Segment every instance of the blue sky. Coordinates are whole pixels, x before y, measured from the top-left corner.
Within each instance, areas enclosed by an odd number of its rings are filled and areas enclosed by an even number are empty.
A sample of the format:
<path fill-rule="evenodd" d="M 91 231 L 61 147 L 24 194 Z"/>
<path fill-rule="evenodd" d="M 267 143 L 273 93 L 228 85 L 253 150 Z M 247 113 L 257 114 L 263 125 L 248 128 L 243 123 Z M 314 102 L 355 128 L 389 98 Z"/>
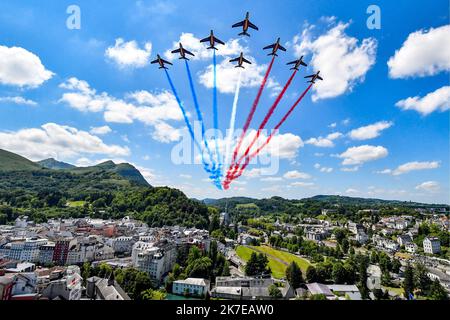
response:
<path fill-rule="evenodd" d="M 367 29 L 367 8 L 372 1 L 186 1 L 75 1 L 6 1 L 0 3 L 0 147 L 36 160 L 51 157 L 80 165 L 89 165 L 105 159 L 133 162 L 153 185 L 167 185 L 179 188 L 190 196 L 200 198 L 238 195 L 260 197 L 279 195 L 289 198 L 299 198 L 319 194 L 336 194 L 429 202 L 449 203 L 449 44 L 449 22 L 447 1 L 377 1 L 381 14 L 381 29 Z M 280 150 L 269 154 L 279 160 L 279 169 L 268 176 L 260 164 L 251 166 L 227 191 L 219 191 L 209 182 L 201 164 L 174 164 L 171 158 L 172 149 L 179 143 L 186 130 L 164 73 L 148 63 L 159 52 L 162 56 L 180 40 L 198 56 L 190 62 L 206 127 L 212 127 L 212 90 L 209 84 L 210 52 L 198 47 L 198 39 L 206 37 L 211 29 L 228 44 L 218 50 L 219 124 L 221 131 L 228 127 L 237 72 L 227 61 L 244 51 L 254 64 L 243 72 L 236 127 L 242 127 L 270 58 L 260 49 L 279 37 L 288 50 L 277 58 L 251 126 L 257 126 L 291 73 L 285 64 L 302 54 L 309 67 L 298 73 L 266 128 L 273 127 L 306 86 L 303 76 L 319 69 L 325 80 L 311 91 L 281 128 L 278 140 Z M 175 58 L 170 72 L 192 121 L 195 113 L 183 64 Z M 251 21 L 260 27 L 259 31 L 250 31 L 252 37 L 243 39 L 231 25 L 242 19 L 246 11 L 251 11 Z M 67 6 L 77 4 L 81 11 L 81 29 L 67 29 Z"/>

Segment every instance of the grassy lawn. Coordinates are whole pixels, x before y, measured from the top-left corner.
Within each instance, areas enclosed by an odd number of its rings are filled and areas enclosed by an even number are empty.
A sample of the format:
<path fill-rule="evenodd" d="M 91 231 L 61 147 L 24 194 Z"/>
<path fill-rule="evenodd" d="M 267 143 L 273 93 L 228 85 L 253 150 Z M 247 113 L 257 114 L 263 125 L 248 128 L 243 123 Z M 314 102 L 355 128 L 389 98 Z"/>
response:
<path fill-rule="evenodd" d="M 85 201 L 67 201 L 67 205 L 70 207 L 82 207 L 84 205 Z"/>
<path fill-rule="evenodd" d="M 290 262 L 295 261 L 299 266 L 304 274 L 307 268 L 310 264 L 309 262 L 303 259 L 289 253 L 271 248 L 266 246 L 258 246 L 257 249 L 263 252 L 271 255 L 289 264 Z M 271 269 L 273 277 L 277 278 L 281 278 L 285 277 L 285 271 L 287 266 L 280 262 L 268 256 L 269 262 L 269 266 Z M 243 260 L 247 262 L 250 258 L 252 252 L 258 252 L 248 247 L 238 246 L 236 250 L 237 255 Z"/>
<path fill-rule="evenodd" d="M 285 277 L 285 274 L 286 266 L 280 262 L 269 257 L 268 258 L 269 262 L 268 265 L 271 269 L 273 277 L 281 279 L 281 278 Z M 247 261 L 249 260 L 252 252 L 258 253 L 257 251 L 253 250 L 250 248 L 242 246 L 238 246 L 236 250 L 237 255 L 242 259 L 242 260 Z"/>
<path fill-rule="evenodd" d="M 305 274 L 307 267 L 311 264 L 306 260 L 290 253 L 283 251 L 278 250 L 267 246 L 259 246 L 258 249 L 264 252 L 272 255 L 277 258 L 286 262 L 289 264 L 293 261 L 295 261 L 301 269 L 303 273 L 304 274 Z"/>
<path fill-rule="evenodd" d="M 392 287 L 382 286 L 382 288 L 389 291 L 394 293 L 399 296 L 402 296 L 404 292 L 405 291 L 401 288 Z"/>

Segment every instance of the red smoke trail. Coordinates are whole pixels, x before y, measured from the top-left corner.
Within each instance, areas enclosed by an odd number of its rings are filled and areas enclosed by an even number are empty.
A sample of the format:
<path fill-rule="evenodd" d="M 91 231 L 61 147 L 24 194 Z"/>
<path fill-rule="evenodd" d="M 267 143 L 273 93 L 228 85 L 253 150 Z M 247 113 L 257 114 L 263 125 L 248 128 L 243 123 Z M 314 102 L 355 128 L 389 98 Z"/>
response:
<path fill-rule="evenodd" d="M 231 177 L 231 178 L 224 181 L 223 185 L 225 189 L 228 189 L 231 182 L 241 176 L 243 172 L 246 168 L 252 159 L 259 154 L 262 149 L 267 145 L 268 145 L 272 138 L 277 132 L 278 130 L 294 110 L 304 97 L 311 88 L 312 82 L 292 106 L 280 121 L 275 127 L 272 132 L 266 140 L 263 145 L 262 145 L 254 152 L 246 158 L 244 165 L 240 168 L 239 172 Z"/>
<path fill-rule="evenodd" d="M 290 85 L 297 71 L 298 70 L 294 70 L 294 71 L 288 80 L 280 93 L 275 101 L 271 107 L 268 111 L 265 117 L 261 123 L 255 136 L 247 148 L 244 154 L 239 159 L 236 163 L 237 164 L 230 176 L 234 176 L 238 170 L 238 166 L 240 165 L 242 161 L 249 153 L 252 147 L 259 137 L 261 132 L 271 117 L 276 108 Z"/>
<path fill-rule="evenodd" d="M 274 55 L 269 65 L 260 87 L 249 114 L 244 125 L 242 134 L 241 135 L 238 141 L 238 143 L 233 152 L 233 155 L 231 163 L 227 172 L 227 176 L 227 180 L 231 172 L 232 167 L 234 167 L 237 155 L 241 146 L 244 137 L 247 131 L 255 112 L 264 88 L 271 70 L 275 59 Z"/>

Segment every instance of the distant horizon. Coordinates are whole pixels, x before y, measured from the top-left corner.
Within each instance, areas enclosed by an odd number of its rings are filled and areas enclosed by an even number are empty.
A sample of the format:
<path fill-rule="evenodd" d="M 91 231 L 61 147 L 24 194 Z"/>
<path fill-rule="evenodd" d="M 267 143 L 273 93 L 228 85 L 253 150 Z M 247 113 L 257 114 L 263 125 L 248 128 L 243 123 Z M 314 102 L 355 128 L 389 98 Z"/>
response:
<path fill-rule="evenodd" d="M 411 202 L 421 204 L 443 206 L 450 206 L 450 201 L 447 203 L 421 202 L 410 200 L 389 199 L 358 196 L 351 196 L 343 194 L 316 194 L 314 195 L 305 197 L 297 198 L 291 198 L 283 197 L 279 195 L 272 195 L 265 197 L 256 197 L 244 195 L 228 196 L 215 198 L 213 197 L 205 197 L 200 199 L 197 197 L 193 197 L 189 196 L 189 198 L 196 199 L 200 201 L 203 201 L 207 199 L 217 200 L 242 197 L 259 200 L 268 199 L 274 197 L 280 197 L 286 200 L 302 200 L 312 198 L 319 196 L 335 196 L 351 198 L 359 198 L 369 200 L 377 200 L 397 202 Z M 95 164 L 91 164 L 87 166 L 83 166 L 72 164 L 73 163 L 58 160 L 52 157 L 45 159 L 32 161 L 36 163 L 47 160 L 53 160 L 71 165 L 80 168 L 94 166 L 102 163 L 111 161 L 116 164 L 125 163 L 129 164 L 135 166 L 127 162 L 116 162 L 112 160 L 108 160 L 104 159 L 100 162 Z M 146 179 L 149 184 L 154 187 L 166 187 L 177 188 L 170 185 L 154 185 Z M 15 153 L 22 157 L 31 161 L 31 160 L 20 154 Z M 12 153 L 14 152 L 4 149 L 0 149 Z M 135 167 L 138 171 L 142 173 L 139 169 Z M 181 190 L 182 191 L 187 195 L 185 191 Z"/>

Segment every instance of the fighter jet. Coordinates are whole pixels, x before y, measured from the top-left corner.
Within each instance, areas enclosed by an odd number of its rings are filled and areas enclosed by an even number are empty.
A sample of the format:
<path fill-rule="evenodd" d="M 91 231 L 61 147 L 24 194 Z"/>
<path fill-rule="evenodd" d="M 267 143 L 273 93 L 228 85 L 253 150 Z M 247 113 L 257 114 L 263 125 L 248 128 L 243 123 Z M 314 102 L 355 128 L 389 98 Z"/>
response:
<path fill-rule="evenodd" d="M 210 49 L 219 50 L 215 47 L 215 43 L 217 43 L 222 45 L 226 44 L 225 43 L 214 36 L 213 31 L 214 30 L 211 30 L 210 34 L 211 35 L 199 41 L 202 42 L 209 42 L 210 46 L 206 49 Z"/>
<path fill-rule="evenodd" d="M 311 75 L 303 77 L 306 78 L 311 78 L 311 80 L 306 82 L 312 83 L 314 84 L 317 79 L 319 80 L 323 80 L 323 78 L 319 75 L 320 71 L 316 72 L 318 73 Z"/>
<path fill-rule="evenodd" d="M 238 68 L 236 67 L 244 68 L 243 64 L 244 62 L 250 64 L 251 64 L 251 62 L 244 58 L 242 51 L 240 55 L 240 56 L 234 59 L 231 59 L 230 62 L 238 62 L 238 64 L 234 67 Z"/>
<path fill-rule="evenodd" d="M 283 51 L 287 51 L 286 50 L 283 46 L 281 46 L 280 42 L 280 38 L 278 38 L 276 42 L 276 43 L 269 45 L 263 48 L 263 50 L 270 49 L 272 49 L 272 52 L 267 55 L 271 55 L 278 56 L 276 53 L 278 50 L 279 49 Z"/>
<path fill-rule="evenodd" d="M 232 28 L 238 27 L 242 27 L 243 31 L 244 32 L 239 33 L 239 35 L 245 35 L 250 37 L 250 34 L 247 33 L 249 27 L 255 29 L 255 30 L 259 30 L 258 27 L 251 22 L 249 20 L 249 12 L 247 12 L 246 15 L 245 19 L 243 21 L 236 23 L 232 25 Z"/>
<path fill-rule="evenodd" d="M 172 63 L 165 60 L 161 58 L 159 54 L 157 54 L 157 58 L 153 61 L 151 61 L 151 65 L 152 64 L 158 63 L 160 67 L 158 68 L 161 69 L 169 69 L 164 65 L 166 64 L 173 65 Z"/>
<path fill-rule="evenodd" d="M 305 66 L 306 68 L 307 64 L 304 62 L 303 61 L 303 56 L 302 56 L 297 60 L 295 60 L 287 63 L 287 65 L 289 65 L 296 64 L 289 70 L 299 70 L 300 65 Z"/>
<path fill-rule="evenodd" d="M 183 47 L 181 43 L 179 43 L 179 49 L 177 49 L 170 52 L 173 53 L 180 53 L 180 57 L 179 59 L 189 60 L 186 56 L 186 54 L 193 56 L 194 56 L 194 54 L 184 48 Z"/>

